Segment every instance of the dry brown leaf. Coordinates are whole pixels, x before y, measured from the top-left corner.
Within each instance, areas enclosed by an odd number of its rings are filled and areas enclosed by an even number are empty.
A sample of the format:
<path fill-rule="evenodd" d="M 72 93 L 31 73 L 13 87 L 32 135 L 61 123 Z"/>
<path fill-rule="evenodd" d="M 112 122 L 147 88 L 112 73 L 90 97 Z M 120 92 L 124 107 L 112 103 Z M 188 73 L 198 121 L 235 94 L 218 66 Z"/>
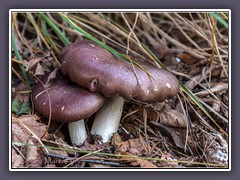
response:
<path fill-rule="evenodd" d="M 132 166 L 139 166 L 143 168 L 157 168 L 157 166 L 151 162 L 145 159 L 136 157 L 126 157 L 129 156 L 137 156 L 131 153 L 125 152 L 120 152 L 117 154 L 125 155 L 124 157 L 120 158 L 120 162 L 121 161 L 125 163 L 129 163 Z"/>
<path fill-rule="evenodd" d="M 35 115 L 24 115 L 20 117 L 18 117 L 12 116 L 12 130 L 13 138 L 12 140 L 16 142 L 22 142 L 26 143 L 31 136 L 32 136 L 31 133 L 33 133 L 39 138 L 40 138 L 44 135 L 45 131 L 46 133 L 47 125 L 37 122 L 38 119 L 39 121 L 39 117 Z M 24 126 L 28 128 L 31 132 L 28 131 Z"/>
<path fill-rule="evenodd" d="M 34 75 L 36 76 L 40 75 L 44 75 L 45 73 L 44 74 L 44 69 L 42 65 L 39 63 L 37 63 L 36 69 Z"/>
<path fill-rule="evenodd" d="M 150 107 L 140 107 L 137 113 L 137 114 L 142 115 L 143 115 L 144 110 L 145 110 L 147 117 L 148 120 L 153 121 L 158 121 L 159 117 L 159 112 L 155 111 Z"/>
<path fill-rule="evenodd" d="M 89 151 L 96 151 L 104 149 L 109 149 L 110 147 L 110 146 L 109 142 L 99 144 L 98 141 L 94 141 L 94 144 L 90 144 L 89 141 L 91 141 L 91 138 L 93 137 L 89 136 L 88 137 L 83 144 L 83 145 L 80 146 L 79 149 Z M 95 136 L 94 134 L 93 138 Z"/>
<path fill-rule="evenodd" d="M 16 150 L 13 148 L 12 149 L 12 168 L 19 168 L 24 167 L 24 160 L 21 155 L 17 154 Z"/>
<path fill-rule="evenodd" d="M 46 87 L 50 85 L 49 84 L 50 80 L 56 77 L 56 74 L 58 69 L 56 69 L 52 71 L 48 76 L 47 82 L 45 84 Z"/>
<path fill-rule="evenodd" d="M 151 125 L 152 124 L 157 128 L 159 129 L 161 133 L 162 133 L 172 140 L 175 144 L 178 147 L 182 149 L 186 148 L 185 147 L 185 144 L 182 138 L 171 128 L 158 123 L 153 121 L 151 121 Z"/>
<path fill-rule="evenodd" d="M 115 146 L 118 146 L 123 142 L 120 135 L 117 133 L 113 133 L 113 135 L 111 139 L 111 144 Z"/>
<path fill-rule="evenodd" d="M 56 155 L 60 157 L 67 158 L 68 157 L 68 153 L 67 152 L 63 150 L 59 150 L 49 149 L 49 153 Z"/>
<path fill-rule="evenodd" d="M 160 118 L 158 119 L 160 119 L 160 123 L 168 126 L 177 127 L 186 128 L 187 126 L 187 119 L 185 115 L 175 110 L 171 109 L 166 109 L 162 110 L 159 114 Z"/>
<path fill-rule="evenodd" d="M 127 152 L 137 156 L 141 156 L 145 154 L 146 151 L 145 148 L 147 146 L 145 142 L 140 140 L 141 139 L 138 138 L 134 139 L 130 139 L 119 144 L 118 143 L 118 147 L 116 149 L 117 154 L 119 152 Z"/>
<path fill-rule="evenodd" d="M 27 146 L 26 159 L 26 166 L 29 167 L 42 167 L 44 164 L 44 160 L 45 160 L 44 156 L 43 149 L 36 146 L 34 146 L 34 143 L 32 139 L 29 139 L 28 142 L 28 144 L 32 144 L 29 146 Z"/>
<path fill-rule="evenodd" d="M 179 166 L 177 162 L 176 161 L 175 163 L 176 159 L 172 157 L 172 155 L 165 151 L 161 153 L 163 154 L 162 155 L 161 159 L 164 160 L 168 160 L 166 161 L 161 161 L 160 163 L 160 167 L 175 168 L 179 168 Z"/>
<path fill-rule="evenodd" d="M 139 166 L 143 168 L 157 168 L 157 166 L 149 161 L 144 159 L 134 159 L 133 162 L 130 163 L 130 165 L 135 166 Z"/>
<path fill-rule="evenodd" d="M 15 142 L 27 142 L 27 141 L 29 137 L 28 133 L 16 123 L 13 123 L 12 126 L 12 141 Z"/>
<path fill-rule="evenodd" d="M 15 91 L 15 95 L 14 100 L 16 100 L 22 103 L 30 102 L 29 101 L 29 94 L 31 93 L 19 93 L 23 91 L 27 91 L 29 90 L 26 84 L 25 83 L 21 83 L 16 87 Z"/>
<path fill-rule="evenodd" d="M 137 114 L 142 115 L 143 115 L 144 110 L 145 111 L 147 116 L 147 119 L 151 121 L 158 121 L 159 117 L 159 112 L 164 108 L 165 104 L 165 102 L 155 102 L 150 104 L 149 104 L 144 107 L 139 107 L 137 113 Z"/>
<path fill-rule="evenodd" d="M 43 60 L 44 60 L 44 56 L 40 57 L 38 57 L 34 58 L 29 61 L 27 61 L 25 62 L 26 66 L 26 71 L 28 71 L 34 66 Z"/>
<path fill-rule="evenodd" d="M 58 131 L 56 134 L 58 135 L 54 136 L 55 141 L 54 139 L 54 141 L 57 145 L 59 148 L 63 149 L 70 150 L 70 146 L 63 140 L 64 136 L 61 132 L 62 131 Z"/>

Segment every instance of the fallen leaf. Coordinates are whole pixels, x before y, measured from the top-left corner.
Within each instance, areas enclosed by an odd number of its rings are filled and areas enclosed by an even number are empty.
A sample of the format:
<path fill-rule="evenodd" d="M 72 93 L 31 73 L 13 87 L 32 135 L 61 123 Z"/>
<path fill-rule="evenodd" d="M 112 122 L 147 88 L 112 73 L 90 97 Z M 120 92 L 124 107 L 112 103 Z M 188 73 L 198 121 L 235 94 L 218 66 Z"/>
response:
<path fill-rule="evenodd" d="M 133 154 L 128 152 L 120 152 L 117 154 L 125 155 L 127 155 L 125 156 L 127 157 L 121 157 L 120 160 L 126 162 L 124 163 L 128 163 L 132 166 L 139 166 L 143 168 L 157 168 L 157 166 L 151 162 L 147 160 L 142 158 L 142 157 L 140 158 L 136 157 L 135 156 L 137 156 Z M 134 156 L 134 157 L 128 157 L 127 156 Z"/>
<path fill-rule="evenodd" d="M 13 100 L 12 105 L 12 112 L 14 112 L 17 116 L 23 114 L 28 114 L 30 110 L 29 107 L 30 106 L 29 102 L 23 103 L 22 103 L 17 100 Z"/>
<path fill-rule="evenodd" d="M 56 147 L 61 148 L 61 150 L 49 149 L 49 153 L 57 155 L 64 157 L 68 157 L 69 155 L 67 154 L 73 154 L 72 150 L 71 152 L 72 149 L 70 147 L 62 138 L 55 135 L 54 136 L 54 143 L 58 146 Z M 61 135 L 59 136 L 63 136 L 63 135 L 60 130 L 59 133 L 56 133 Z M 68 151 L 69 149 L 69 153 Z"/>
<path fill-rule="evenodd" d="M 46 87 L 50 86 L 49 85 L 50 80 L 55 78 L 56 76 L 57 70 L 59 69 L 57 69 L 53 70 L 49 75 L 48 73 L 48 78 L 46 83 L 45 84 Z"/>
<path fill-rule="evenodd" d="M 159 112 L 164 108 L 165 104 L 165 102 L 154 102 L 150 104 L 148 104 L 144 107 L 140 107 L 140 109 L 138 106 L 138 109 L 137 114 L 142 115 L 143 115 L 144 110 L 145 111 L 147 116 L 147 119 L 153 121 L 158 121 L 159 119 Z"/>
<path fill-rule="evenodd" d="M 27 143 L 28 144 L 32 144 L 29 146 L 27 146 L 26 159 L 26 166 L 29 167 L 42 167 L 44 165 L 45 159 L 43 151 L 43 149 L 36 146 L 34 146 L 34 143 L 32 139 L 29 139 Z"/>
<path fill-rule="evenodd" d="M 21 155 L 18 154 L 14 148 L 12 148 L 12 168 L 19 168 L 24 167 L 24 160 Z"/>
<path fill-rule="evenodd" d="M 36 69 L 34 75 L 36 76 L 40 75 L 44 75 L 45 73 L 44 74 L 44 69 L 42 65 L 39 63 L 37 63 Z"/>
<path fill-rule="evenodd" d="M 111 139 L 111 144 L 115 146 L 118 146 L 123 142 L 120 135 L 117 133 L 113 133 L 113 135 Z"/>
<path fill-rule="evenodd" d="M 110 145 L 109 142 L 99 144 L 98 142 L 100 141 L 95 141 L 95 139 L 97 135 L 90 135 L 85 141 L 79 148 L 81 150 L 92 151 L 96 151 L 104 149 L 106 150 L 112 147 Z M 92 137 L 94 140 L 94 144 L 88 143 L 91 141 L 92 143 Z"/>
<path fill-rule="evenodd" d="M 160 165 L 159 165 L 160 167 L 175 168 L 179 168 L 178 162 L 174 162 L 176 161 L 175 157 L 174 159 L 171 154 L 165 151 L 163 152 L 162 153 L 161 160 L 163 161 L 160 161 Z M 165 161 L 166 160 L 168 161 Z"/>
<path fill-rule="evenodd" d="M 29 100 L 30 92 L 27 86 L 27 85 L 22 82 L 15 88 L 15 93 L 13 95 L 13 99 L 20 102 L 21 103 L 29 103 Z M 22 93 L 25 92 L 27 93 Z"/>
<path fill-rule="evenodd" d="M 175 110 L 171 109 L 165 109 L 161 111 L 160 110 L 159 115 L 160 123 L 168 126 L 177 127 L 186 128 L 187 126 L 187 117 L 183 114 Z"/>
<path fill-rule="evenodd" d="M 159 112 L 153 110 L 152 108 L 148 107 L 142 107 L 144 108 L 139 108 L 139 111 L 137 112 L 139 115 L 143 115 L 144 110 L 145 111 L 147 116 L 147 119 L 151 121 L 158 121 L 159 119 Z"/>
<path fill-rule="evenodd" d="M 47 125 L 37 122 L 38 119 L 39 121 L 39 117 L 35 115 L 21 115 L 23 116 L 19 117 L 12 116 L 12 141 L 17 142 L 22 142 L 26 143 L 32 135 L 33 132 L 38 138 L 40 138 L 44 135 L 45 131 L 46 133 Z"/>
<path fill-rule="evenodd" d="M 139 166 L 143 168 L 157 168 L 157 166 L 149 161 L 144 159 L 134 159 L 134 161 L 130 163 L 130 165 L 135 166 Z"/>
<path fill-rule="evenodd" d="M 69 157 L 67 152 L 63 150 L 61 150 L 49 149 L 49 152 L 50 154 L 58 156 L 58 157 L 67 158 Z"/>
<path fill-rule="evenodd" d="M 116 147 L 116 151 L 117 153 L 120 152 L 127 152 L 137 156 L 141 156 L 145 154 L 146 150 L 145 147 L 147 146 L 145 142 L 146 141 L 142 141 L 138 138 L 134 139 L 130 139 L 121 143 L 118 144 L 118 147 Z"/>
<path fill-rule="evenodd" d="M 152 124 L 162 132 L 160 133 L 162 133 L 172 140 L 175 144 L 178 147 L 182 149 L 186 148 L 185 147 L 185 144 L 183 140 L 174 130 L 169 127 L 163 125 L 154 121 L 149 122 Z"/>
<path fill-rule="evenodd" d="M 29 61 L 26 62 L 26 71 L 28 71 L 34 66 L 37 64 L 40 64 L 38 63 L 44 60 L 44 56 L 40 57 L 38 57 L 34 58 Z"/>

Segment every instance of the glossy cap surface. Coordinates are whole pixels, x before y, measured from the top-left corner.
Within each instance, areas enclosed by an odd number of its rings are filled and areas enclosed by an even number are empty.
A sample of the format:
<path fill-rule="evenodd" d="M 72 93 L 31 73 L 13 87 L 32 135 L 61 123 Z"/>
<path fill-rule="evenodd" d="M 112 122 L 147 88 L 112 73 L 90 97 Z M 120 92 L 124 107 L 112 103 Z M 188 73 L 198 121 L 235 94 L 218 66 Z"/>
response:
<path fill-rule="evenodd" d="M 99 92 L 108 97 L 119 95 L 128 100 L 134 98 L 138 100 L 146 102 L 149 101 L 163 101 L 166 99 L 171 98 L 177 94 L 179 90 L 179 84 L 177 78 L 168 71 L 158 68 L 146 60 L 138 59 L 133 59 L 149 72 L 153 78 L 147 75 L 143 70 L 127 61 L 120 58 L 117 58 L 104 48 L 90 40 L 83 40 L 71 44 L 65 47 L 61 53 L 60 58 L 62 63 L 61 70 L 65 75 L 69 76 L 71 80 L 86 88 L 94 92 Z"/>
<path fill-rule="evenodd" d="M 68 78 L 64 77 L 62 73 L 57 72 L 55 78 L 50 78 L 49 74 L 45 76 L 41 79 L 41 84 L 39 81 L 34 87 L 32 93 L 32 98 L 34 107 L 39 113 L 48 118 L 49 118 L 51 112 L 51 119 L 56 121 L 65 122 L 72 122 L 80 120 L 86 118 L 90 116 L 94 113 L 103 105 L 105 101 L 105 97 L 98 93 L 94 93 L 70 81 Z"/>

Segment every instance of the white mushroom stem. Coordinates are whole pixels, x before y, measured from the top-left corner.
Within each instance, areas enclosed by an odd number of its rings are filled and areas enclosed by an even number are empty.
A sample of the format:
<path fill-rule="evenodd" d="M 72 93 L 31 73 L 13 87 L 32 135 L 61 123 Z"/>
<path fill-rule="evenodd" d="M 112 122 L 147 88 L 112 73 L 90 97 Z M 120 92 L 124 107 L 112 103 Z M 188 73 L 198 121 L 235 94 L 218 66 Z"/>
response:
<path fill-rule="evenodd" d="M 113 133 L 117 132 L 122 114 L 124 100 L 123 98 L 119 96 L 115 96 L 108 100 L 98 112 L 96 113 L 95 118 L 93 122 L 93 125 L 91 130 L 91 134 L 95 135 L 99 135 L 102 137 L 102 141 L 105 142 L 110 141 L 113 134 Z"/>
<path fill-rule="evenodd" d="M 68 123 L 68 126 L 70 137 L 72 144 L 74 144 L 78 146 L 82 145 L 86 139 L 87 138 L 87 134 L 84 121 L 83 119 L 81 120 L 80 120 L 76 122 L 74 122 Z"/>

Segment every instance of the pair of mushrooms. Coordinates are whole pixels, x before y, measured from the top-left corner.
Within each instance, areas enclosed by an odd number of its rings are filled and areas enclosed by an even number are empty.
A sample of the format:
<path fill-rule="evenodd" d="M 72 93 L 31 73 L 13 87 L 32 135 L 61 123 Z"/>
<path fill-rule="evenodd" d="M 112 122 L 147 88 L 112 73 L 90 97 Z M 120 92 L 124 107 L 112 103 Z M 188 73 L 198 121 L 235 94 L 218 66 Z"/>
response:
<path fill-rule="evenodd" d="M 70 138 L 73 144 L 77 145 L 81 145 L 87 137 L 87 133 L 85 127 L 83 119 L 88 117 L 96 112 L 95 117 L 91 131 L 91 134 L 95 134 L 101 136 L 104 143 L 111 139 L 113 133 L 117 131 L 121 118 L 124 101 L 134 99 L 144 102 L 152 102 L 157 101 L 161 102 L 176 95 L 179 90 L 179 83 L 175 76 L 167 71 L 158 68 L 146 60 L 136 59 L 135 61 L 149 72 L 152 78 L 141 69 L 122 59 L 115 57 L 108 51 L 99 45 L 89 40 L 83 40 L 71 44 L 65 47 L 60 54 L 60 59 L 62 63 L 61 70 L 57 72 L 55 78 L 49 78 L 47 74 L 33 89 L 33 103 L 36 110 L 41 114 L 54 120 L 64 122 L 68 122 Z"/>

